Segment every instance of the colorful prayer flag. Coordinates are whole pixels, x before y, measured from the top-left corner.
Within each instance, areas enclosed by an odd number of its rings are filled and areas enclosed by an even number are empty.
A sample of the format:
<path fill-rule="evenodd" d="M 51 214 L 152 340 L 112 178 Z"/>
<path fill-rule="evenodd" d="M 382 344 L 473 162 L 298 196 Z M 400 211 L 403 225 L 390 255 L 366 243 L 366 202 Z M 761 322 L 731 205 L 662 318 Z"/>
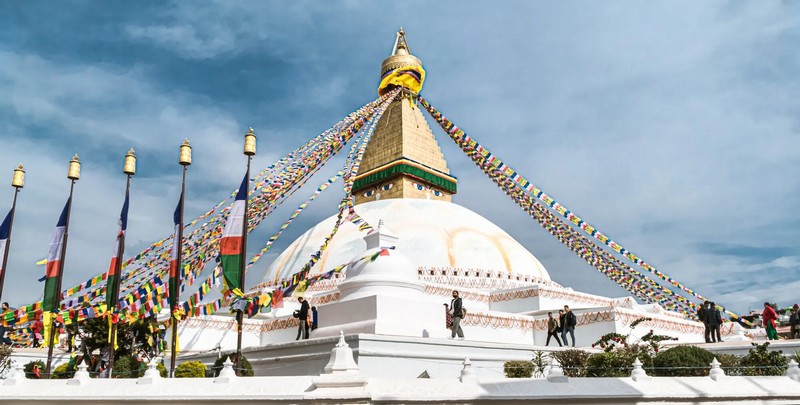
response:
<path fill-rule="evenodd" d="M 248 192 L 248 179 L 246 175 L 242 181 L 227 219 L 222 235 L 220 243 L 220 248 L 221 266 L 222 264 L 225 290 L 230 291 L 242 291 L 243 286 L 240 285 L 240 274 L 242 270 L 243 253 L 243 239 L 244 225 L 246 218 L 245 205 Z"/>
<path fill-rule="evenodd" d="M 43 310 L 46 312 L 52 312 L 59 309 L 60 299 L 60 291 L 58 291 L 57 281 L 60 271 L 60 264 L 63 259 L 61 255 L 64 242 L 65 231 L 67 219 L 67 213 L 72 199 L 68 199 L 63 209 L 52 237 L 49 246 L 46 268 L 46 276 L 43 303 Z"/>
<path fill-rule="evenodd" d="M 181 217 L 183 198 L 183 193 L 182 193 L 173 215 L 174 221 L 174 232 L 170 266 L 169 291 L 168 295 L 171 309 L 173 311 L 175 310 L 179 302 L 179 294 L 178 285 L 181 276 L 179 271 L 180 265 L 178 262 L 178 256 L 182 247 L 181 238 L 179 235 L 182 228 Z"/>
<path fill-rule="evenodd" d="M 5 249 L 8 242 L 10 236 L 11 220 L 13 213 L 13 208 L 7 215 L 4 220 L 0 226 L 0 276 L 7 270 L 1 267 L 5 258 Z"/>
<path fill-rule="evenodd" d="M 121 268 L 122 258 L 120 255 L 124 249 L 124 240 L 127 227 L 129 200 L 129 193 L 127 189 L 125 198 L 121 212 L 119 222 L 120 228 L 116 240 L 114 249 L 108 272 L 107 283 L 106 302 L 107 306 L 113 310 L 116 306 L 119 294 L 117 280 L 119 276 L 118 272 Z"/>

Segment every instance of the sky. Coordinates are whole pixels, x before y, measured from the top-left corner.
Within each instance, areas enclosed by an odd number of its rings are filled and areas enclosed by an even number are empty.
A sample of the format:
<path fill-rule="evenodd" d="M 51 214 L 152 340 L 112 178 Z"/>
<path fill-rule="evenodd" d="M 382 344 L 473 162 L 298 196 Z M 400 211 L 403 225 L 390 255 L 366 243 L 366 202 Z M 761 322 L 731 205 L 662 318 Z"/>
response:
<path fill-rule="evenodd" d="M 261 169 L 376 97 L 380 63 L 390 52 L 397 28 L 404 27 L 411 51 L 423 61 L 428 75 L 422 94 L 456 124 L 560 202 L 666 274 L 735 311 L 756 310 L 765 299 L 783 306 L 800 301 L 800 223 L 798 216 L 800 153 L 800 2 L 657 1 L 651 2 L 510 1 L 499 4 L 473 1 L 333 2 L 276 1 L 136 2 L 0 2 L 0 216 L 9 210 L 13 196 L 11 173 L 20 161 L 27 170 L 26 187 L 20 192 L 3 299 L 18 307 L 41 298 L 43 267 L 34 263 L 46 256 L 49 239 L 70 189 L 66 174 L 69 159 L 77 152 L 83 163 L 82 179 L 77 183 L 64 278 L 65 288 L 108 270 L 124 191 L 123 156 L 131 146 L 136 150 L 139 167 L 132 186 L 127 250 L 131 255 L 171 232 L 172 212 L 179 193 L 178 147 L 185 137 L 193 142 L 194 160 L 188 175 L 187 218 L 202 214 L 237 187 L 246 163 L 241 153 L 242 135 L 252 126 L 260 140 L 253 167 Z M 555 281 L 578 290 L 615 297 L 626 293 L 553 239 L 488 180 L 429 119 L 460 188 L 454 202 L 478 212 L 507 231 L 541 260 Z M 335 212 L 340 187 L 303 213 L 247 281 L 258 283 L 269 261 L 302 232 Z M 249 240 L 255 253 L 301 199 L 274 213 Z M 320 183 L 330 167 L 309 183 Z"/>

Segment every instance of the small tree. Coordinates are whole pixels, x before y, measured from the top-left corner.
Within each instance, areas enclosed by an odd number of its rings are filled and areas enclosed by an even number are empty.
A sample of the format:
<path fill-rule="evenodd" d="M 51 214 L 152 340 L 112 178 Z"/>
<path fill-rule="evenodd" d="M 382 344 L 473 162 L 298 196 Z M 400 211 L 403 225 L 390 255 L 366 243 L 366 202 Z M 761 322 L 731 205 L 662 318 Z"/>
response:
<path fill-rule="evenodd" d="M 11 346 L 4 345 L 0 345 L 0 375 L 5 374 L 11 367 L 12 362 L 11 360 L 11 356 L 13 352 Z"/>
<path fill-rule="evenodd" d="M 138 378 L 143 376 L 146 366 L 135 357 L 130 355 L 122 357 L 115 361 L 112 373 L 112 378 Z"/>
<path fill-rule="evenodd" d="M 236 353 L 227 353 L 222 355 L 217 359 L 212 367 L 212 375 L 215 377 L 219 375 L 224 366 L 225 361 L 230 358 L 231 362 L 234 363 L 234 369 L 236 362 Z M 242 356 L 241 365 L 241 369 L 236 369 L 236 375 L 249 377 L 250 376 L 254 376 L 254 372 L 251 365 L 247 359 L 243 354 Z"/>
<path fill-rule="evenodd" d="M 589 352 L 583 350 L 573 349 L 567 349 L 569 350 L 558 351 L 550 353 L 550 357 L 558 361 L 562 368 L 564 375 L 571 377 L 581 377 L 585 376 L 586 370 L 586 364 L 590 354 Z"/>

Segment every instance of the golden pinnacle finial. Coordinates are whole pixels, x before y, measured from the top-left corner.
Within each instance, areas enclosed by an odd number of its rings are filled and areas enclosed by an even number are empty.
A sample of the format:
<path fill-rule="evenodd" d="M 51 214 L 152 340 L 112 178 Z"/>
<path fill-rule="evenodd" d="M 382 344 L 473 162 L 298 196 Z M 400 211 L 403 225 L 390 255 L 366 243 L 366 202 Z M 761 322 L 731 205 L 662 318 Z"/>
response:
<path fill-rule="evenodd" d="M 136 169 L 136 156 L 133 148 L 131 148 L 125 157 L 123 168 L 123 173 L 130 176 L 135 175 Z"/>
<path fill-rule="evenodd" d="M 67 177 L 71 180 L 75 181 L 80 179 L 81 169 L 81 163 L 77 152 L 70 161 L 69 164 L 68 176 Z"/>
<path fill-rule="evenodd" d="M 192 161 L 192 148 L 188 139 L 189 138 L 185 138 L 180 148 L 179 160 L 179 164 L 186 166 L 191 165 Z"/>
<path fill-rule="evenodd" d="M 248 131 L 245 135 L 245 141 L 243 153 L 248 156 L 252 156 L 256 154 L 256 137 L 254 131 L 251 126 Z"/>
<path fill-rule="evenodd" d="M 20 163 L 14 171 L 12 179 L 12 186 L 19 189 L 24 187 L 25 172 L 22 164 Z"/>

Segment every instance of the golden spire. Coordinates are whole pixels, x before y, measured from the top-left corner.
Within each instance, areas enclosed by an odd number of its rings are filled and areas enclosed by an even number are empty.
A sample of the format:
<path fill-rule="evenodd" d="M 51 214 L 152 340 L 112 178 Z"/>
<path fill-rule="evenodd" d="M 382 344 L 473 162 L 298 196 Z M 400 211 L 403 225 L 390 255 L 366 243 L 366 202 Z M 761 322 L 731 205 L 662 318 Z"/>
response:
<path fill-rule="evenodd" d="M 381 68 L 381 73 L 382 77 L 387 71 L 400 67 L 411 66 L 417 66 L 421 67 L 422 63 L 419 59 L 412 55 L 406 39 L 404 30 L 402 28 L 397 32 L 391 56 L 384 59 Z"/>

